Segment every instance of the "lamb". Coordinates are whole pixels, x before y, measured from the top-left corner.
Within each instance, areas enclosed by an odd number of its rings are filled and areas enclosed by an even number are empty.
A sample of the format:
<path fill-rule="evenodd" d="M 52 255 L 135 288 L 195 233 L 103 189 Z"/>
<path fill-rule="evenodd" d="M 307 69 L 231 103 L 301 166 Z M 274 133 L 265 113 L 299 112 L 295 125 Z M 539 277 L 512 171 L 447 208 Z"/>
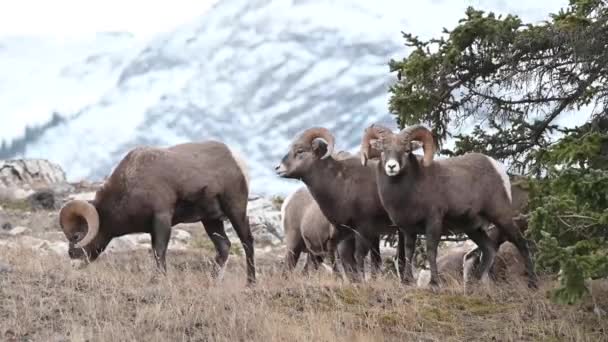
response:
<path fill-rule="evenodd" d="M 504 237 L 515 245 L 525 261 L 528 278 L 528 285 L 532 288 L 537 288 L 537 278 L 526 240 L 513 220 L 514 215 L 511 205 L 510 183 L 507 174 L 494 159 L 479 153 L 471 153 L 461 156 L 434 161 L 435 143 L 432 133 L 426 127 L 419 125 L 409 127 L 396 134 L 387 128 L 373 123 L 366 129 L 361 142 L 361 164 L 366 165 L 368 159 L 379 157 L 380 161 L 377 165 L 376 172 L 378 191 L 382 204 L 395 224 L 403 231 L 407 266 L 403 273 L 405 282 L 410 282 L 412 278 L 412 265 L 415 242 L 418 234 L 426 234 L 426 246 L 431 274 L 430 286 L 438 287 L 437 248 L 441 235 L 447 234 L 452 230 L 464 232 L 478 245 L 482 252 L 481 266 L 475 274 L 476 278 L 487 277 L 490 268 L 494 262 L 497 246 L 481 228 L 489 222 L 493 223 Z M 412 153 L 412 141 L 419 141 L 423 143 L 424 157 L 420 158 Z"/>
<path fill-rule="evenodd" d="M 288 152 L 282 159 L 275 169 L 279 176 L 285 178 L 299 179 L 304 182 L 323 213 L 330 223 L 334 225 L 336 233 L 331 236 L 329 246 L 336 245 L 337 241 L 355 238 L 355 266 L 345 263 L 346 270 L 353 280 L 360 280 L 364 271 L 364 259 L 369 250 L 376 248 L 375 243 L 379 235 L 393 233 L 395 228 L 382 205 L 378 194 L 373 167 L 360 165 L 357 156 L 339 160 L 333 157 L 332 153 L 334 149 L 335 139 L 328 129 L 321 127 L 313 127 L 302 132 L 292 143 Z M 379 242 L 377 250 L 372 250 L 372 267 L 376 272 L 380 266 Z"/>
<path fill-rule="evenodd" d="M 231 244 L 224 231 L 223 218 L 228 217 L 244 247 L 246 258 L 247 282 L 250 286 L 255 283 L 254 242 L 250 229 L 247 213 L 249 181 L 245 163 L 222 142 L 211 141 L 185 143 L 166 148 L 140 147 L 133 149 L 122 159 L 91 201 L 73 200 L 65 204 L 60 211 L 59 223 L 69 243 L 69 257 L 87 263 L 96 260 L 114 237 L 134 233 L 147 233 L 151 235 L 152 249 L 157 268 L 162 274 L 166 274 L 166 254 L 172 226 L 181 223 L 191 223 L 201 221 L 216 250 L 214 276 L 221 275 L 227 260 Z"/>

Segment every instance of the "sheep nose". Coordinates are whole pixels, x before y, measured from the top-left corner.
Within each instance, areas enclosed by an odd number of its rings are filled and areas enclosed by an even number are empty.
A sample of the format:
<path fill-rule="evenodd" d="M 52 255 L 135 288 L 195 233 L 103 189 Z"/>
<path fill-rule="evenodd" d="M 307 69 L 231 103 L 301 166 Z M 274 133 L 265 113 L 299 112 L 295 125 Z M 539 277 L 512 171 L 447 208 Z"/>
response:
<path fill-rule="evenodd" d="M 394 164 L 389 164 L 388 166 L 390 170 L 395 170 L 393 169 L 397 166 Z"/>
<path fill-rule="evenodd" d="M 277 172 L 280 167 L 280 164 L 276 165 L 274 169 L 275 169 Z"/>

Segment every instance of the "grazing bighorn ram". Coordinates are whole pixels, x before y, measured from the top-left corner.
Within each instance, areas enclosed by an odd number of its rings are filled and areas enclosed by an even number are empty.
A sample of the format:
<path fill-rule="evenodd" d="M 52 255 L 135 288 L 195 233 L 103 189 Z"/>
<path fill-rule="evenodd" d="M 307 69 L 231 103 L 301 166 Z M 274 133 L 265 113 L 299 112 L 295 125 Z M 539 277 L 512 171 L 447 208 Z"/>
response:
<path fill-rule="evenodd" d="M 435 145 L 432 133 L 422 125 L 410 126 L 395 135 L 389 128 L 373 124 L 365 130 L 361 145 L 361 161 L 364 166 L 369 158 L 381 157 L 376 169 L 378 192 L 383 205 L 392 220 L 404 233 L 407 264 L 404 280 L 408 283 L 412 278 L 412 261 L 417 234 L 425 234 L 427 252 L 431 274 L 430 285 L 438 286 L 437 257 L 437 249 L 441 235 L 449 233 L 447 228 L 462 231 L 479 246 L 482 252 L 481 266 L 476 278 L 487 276 L 496 254 L 497 246 L 481 228 L 489 221 L 494 224 L 505 238 L 515 244 L 526 262 L 530 287 L 537 287 L 537 278 L 531 258 L 527 242 L 513 220 L 514 215 L 511 206 L 510 182 L 506 173 L 494 159 L 479 153 L 471 153 L 461 156 L 434 161 Z M 423 142 L 424 158 L 420 158 L 412 153 L 412 141 Z"/>
<path fill-rule="evenodd" d="M 165 257 L 171 233 L 171 227 L 180 223 L 202 222 L 217 251 L 216 260 L 217 266 L 214 275 L 223 268 L 227 260 L 231 244 L 226 235 L 223 223 L 224 216 L 229 219 L 243 245 L 246 256 L 247 282 L 252 285 L 255 281 L 254 244 L 247 215 L 248 195 L 248 178 L 245 164 L 225 144 L 215 141 L 186 143 L 166 148 L 140 147 L 131 150 L 120 162 L 92 201 L 73 200 L 64 205 L 59 214 L 60 225 L 69 242 L 69 256 L 73 259 L 95 260 L 114 237 L 132 233 L 150 233 L 157 268 L 166 273 Z"/>
<path fill-rule="evenodd" d="M 330 245 L 347 238 L 355 238 L 355 256 L 356 266 L 354 270 L 346 269 L 350 273 L 354 272 L 358 278 L 362 276 L 364 271 L 364 259 L 370 248 L 378 250 L 372 250 L 372 264 L 374 271 L 378 269 L 381 261 L 379 250 L 379 234 L 394 233 L 395 228 L 381 204 L 377 189 L 376 180 L 373 167 L 360 165 L 359 158 L 353 157 L 338 160 L 332 156 L 335 142 L 335 137 L 326 128 L 314 127 L 306 130 L 297 137 L 292 143 L 287 154 L 283 157 L 280 164 L 274 168 L 280 177 L 298 179 L 304 182 L 325 216 L 336 228 L 336 234 L 332 236 Z"/>

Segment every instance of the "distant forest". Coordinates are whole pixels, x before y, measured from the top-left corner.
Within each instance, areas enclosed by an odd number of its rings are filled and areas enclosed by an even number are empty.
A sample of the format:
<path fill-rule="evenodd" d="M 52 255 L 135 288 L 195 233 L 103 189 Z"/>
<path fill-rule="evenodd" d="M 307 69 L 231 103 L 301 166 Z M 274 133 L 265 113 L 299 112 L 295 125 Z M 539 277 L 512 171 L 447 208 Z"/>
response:
<path fill-rule="evenodd" d="M 0 147 L 0 159 L 9 159 L 25 152 L 27 145 L 37 140 L 46 130 L 56 126 L 66 121 L 66 119 L 56 112 L 53 112 L 51 119 L 42 125 L 30 126 L 26 126 L 24 135 L 7 142 L 4 138 L 2 141 Z"/>

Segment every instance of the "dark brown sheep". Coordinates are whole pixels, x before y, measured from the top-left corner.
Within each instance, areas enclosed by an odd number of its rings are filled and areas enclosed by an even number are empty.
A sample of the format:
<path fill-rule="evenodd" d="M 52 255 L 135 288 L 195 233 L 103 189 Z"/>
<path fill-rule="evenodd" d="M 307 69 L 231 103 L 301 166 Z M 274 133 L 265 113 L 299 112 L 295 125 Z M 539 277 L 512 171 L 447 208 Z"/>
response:
<path fill-rule="evenodd" d="M 357 157 L 353 157 L 339 160 L 331 156 L 334 149 L 334 137 L 327 129 L 320 127 L 314 127 L 304 131 L 292 143 L 287 154 L 283 157 L 280 164 L 275 168 L 278 175 L 285 178 L 299 179 L 304 182 L 325 216 L 336 228 L 336 234 L 331 238 L 333 246 L 338 241 L 355 238 L 355 256 L 356 266 L 354 271 L 350 265 L 347 272 L 356 274 L 356 278 L 362 279 L 364 268 L 364 259 L 368 251 L 373 248 L 380 234 L 387 234 L 394 233 L 395 229 L 380 201 L 375 180 L 374 168 L 370 166 L 362 166 Z M 372 263 L 374 271 L 378 271 L 380 258 L 379 251 L 372 251 Z"/>
<path fill-rule="evenodd" d="M 408 265 L 404 273 L 406 282 L 412 279 L 412 261 L 417 234 L 425 234 L 427 252 L 431 274 L 431 286 L 438 286 L 437 249 L 441 235 L 450 234 L 450 230 L 463 232 L 479 246 L 482 252 L 481 266 L 477 278 L 487 275 L 496 255 L 497 247 L 482 229 L 488 221 L 496 226 L 505 238 L 515 244 L 526 262 L 530 287 L 537 287 L 537 279 L 526 240 L 513 220 L 514 215 L 511 205 L 510 183 L 507 174 L 494 159 L 479 153 L 471 153 L 461 156 L 434 161 L 435 143 L 431 131 L 420 125 L 407 127 L 398 134 L 394 134 L 390 129 L 379 125 L 372 125 L 365 130 L 361 147 L 361 159 L 364 166 L 370 156 L 379 156 L 380 160 L 376 169 L 378 191 L 383 205 L 393 222 L 399 226 L 405 234 L 405 252 Z M 419 141 L 423 143 L 424 157 L 420 158 L 412 153 L 412 141 Z"/>
<path fill-rule="evenodd" d="M 248 181 L 245 164 L 223 143 L 214 141 L 196 143 L 186 143 L 166 148 L 141 147 L 131 150 L 120 162 L 101 188 L 97 191 L 93 201 L 72 200 L 60 210 L 60 225 L 70 243 L 69 256 L 73 259 L 95 260 L 113 238 L 130 233 L 150 233 L 153 251 L 158 268 L 164 273 L 166 269 L 165 257 L 172 226 L 181 223 L 202 222 L 217 251 L 215 276 L 223 268 L 229 255 L 230 243 L 224 230 L 223 217 L 229 219 L 243 245 L 246 256 L 248 284 L 255 283 L 254 244 L 247 215 L 248 195 Z"/>

